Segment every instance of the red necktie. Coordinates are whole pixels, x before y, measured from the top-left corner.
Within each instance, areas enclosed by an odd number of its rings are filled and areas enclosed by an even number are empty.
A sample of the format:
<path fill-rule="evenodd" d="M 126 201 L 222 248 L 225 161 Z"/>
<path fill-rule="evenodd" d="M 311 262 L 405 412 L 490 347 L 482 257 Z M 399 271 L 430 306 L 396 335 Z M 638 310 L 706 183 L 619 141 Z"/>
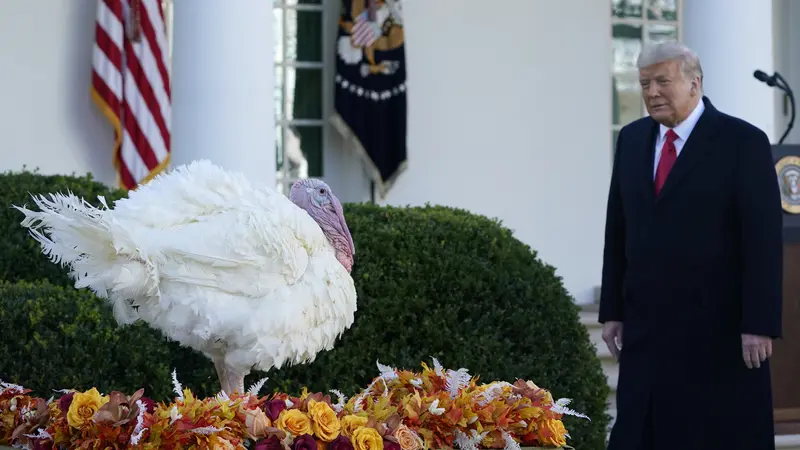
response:
<path fill-rule="evenodd" d="M 674 142 L 678 137 L 676 133 L 671 129 L 666 132 L 666 141 L 663 145 L 659 162 L 656 171 L 654 183 L 656 196 L 659 194 L 666 180 L 668 175 L 674 164 L 677 158 L 677 151 Z"/>

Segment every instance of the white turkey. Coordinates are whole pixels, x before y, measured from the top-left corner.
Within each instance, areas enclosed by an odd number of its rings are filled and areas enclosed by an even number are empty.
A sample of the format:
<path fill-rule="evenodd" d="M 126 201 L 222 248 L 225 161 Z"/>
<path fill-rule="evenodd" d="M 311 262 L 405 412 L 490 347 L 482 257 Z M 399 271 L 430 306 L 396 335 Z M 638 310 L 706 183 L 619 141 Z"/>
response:
<path fill-rule="evenodd" d="M 228 172 L 204 160 L 180 167 L 145 184 L 109 208 L 101 197 L 102 208 L 96 208 L 70 193 L 32 196 L 40 211 L 14 206 L 26 215 L 22 223 L 54 263 L 69 264 L 76 288 L 87 287 L 110 302 L 120 325 L 142 320 L 177 342 L 206 354 L 213 362 L 225 393 L 244 392 L 244 378 L 252 369 L 267 370 L 288 364 L 311 363 L 320 351 L 332 349 L 337 338 L 352 324 L 357 306 L 355 285 L 350 275 L 355 249 L 340 203 L 325 183 L 319 180 L 300 180 L 293 185 L 288 198 L 265 185 L 253 185 L 241 174 Z"/>

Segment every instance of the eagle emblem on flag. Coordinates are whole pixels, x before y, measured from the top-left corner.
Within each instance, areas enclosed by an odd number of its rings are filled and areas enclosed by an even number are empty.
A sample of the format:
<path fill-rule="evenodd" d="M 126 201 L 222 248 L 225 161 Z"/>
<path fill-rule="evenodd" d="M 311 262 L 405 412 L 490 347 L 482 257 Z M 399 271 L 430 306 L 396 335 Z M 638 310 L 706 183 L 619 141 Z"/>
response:
<path fill-rule="evenodd" d="M 338 43 L 338 53 L 340 58 L 347 63 L 354 65 L 361 64 L 360 71 L 364 77 L 373 74 L 390 74 L 396 71 L 400 63 L 399 61 L 382 61 L 376 64 L 375 51 L 385 51 L 400 48 L 404 43 L 402 8 L 402 0 L 352 0 L 350 14 L 351 21 L 340 17 L 340 26 L 347 34 L 340 37 Z"/>

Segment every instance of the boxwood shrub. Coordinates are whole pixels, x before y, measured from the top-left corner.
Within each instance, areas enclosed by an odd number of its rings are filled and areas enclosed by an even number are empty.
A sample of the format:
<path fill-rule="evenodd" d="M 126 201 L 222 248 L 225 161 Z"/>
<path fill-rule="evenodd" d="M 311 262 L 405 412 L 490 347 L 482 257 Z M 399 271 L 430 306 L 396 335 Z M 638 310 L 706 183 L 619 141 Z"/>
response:
<path fill-rule="evenodd" d="M 589 415 L 593 421 L 566 418 L 574 446 L 581 450 L 604 448 L 608 418 L 604 412 L 609 390 L 586 329 L 579 323 L 578 310 L 552 267 L 537 259 L 535 252 L 512 236 L 512 232 L 494 220 L 452 208 L 430 206 L 410 208 L 384 207 L 365 204 L 346 204 L 345 211 L 357 250 L 353 275 L 358 291 L 358 309 L 353 327 L 345 333 L 333 351 L 321 353 L 313 364 L 270 371 L 267 387 L 295 392 L 304 385 L 315 391 L 336 388 L 351 394 L 377 375 L 376 361 L 414 370 L 434 356 L 449 368 L 465 367 L 485 381 L 527 378 L 552 391 L 554 396 L 574 398 L 572 407 Z M 200 395 L 210 395 L 219 389 L 210 360 L 168 341 L 142 323 L 118 329 L 105 303 L 87 291 L 76 291 L 60 268 L 39 255 L 39 249 L 19 225 L 22 215 L 13 210 L 0 214 L 0 228 L 6 232 L 0 255 L 3 276 L 10 282 L 0 285 L 0 328 L 6 333 L 0 345 L 0 378 L 22 384 L 46 395 L 49 389 L 97 387 L 131 392 L 142 386 L 156 399 L 168 399 L 171 389 L 169 372 L 175 367 L 182 382 Z M 108 189 L 86 177 L 47 177 L 25 173 L 0 176 L 1 195 L 6 205 L 25 203 L 28 192 L 71 191 L 88 198 L 101 194 L 113 199 L 124 195 Z M 264 374 L 253 373 L 248 383 Z"/>

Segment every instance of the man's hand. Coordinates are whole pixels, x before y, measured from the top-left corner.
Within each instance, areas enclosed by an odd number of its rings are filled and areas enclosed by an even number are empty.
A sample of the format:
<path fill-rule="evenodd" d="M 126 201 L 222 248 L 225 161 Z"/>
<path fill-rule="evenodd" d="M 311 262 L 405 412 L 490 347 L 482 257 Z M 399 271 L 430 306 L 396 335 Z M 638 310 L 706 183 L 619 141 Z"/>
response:
<path fill-rule="evenodd" d="M 620 351 L 622 347 L 623 329 L 623 323 L 615 321 L 606 321 L 603 325 L 602 337 L 609 349 L 611 353 L 617 361 L 619 361 Z"/>
<path fill-rule="evenodd" d="M 744 362 L 748 368 L 759 368 L 761 363 L 772 356 L 772 339 L 768 337 L 746 334 L 742 334 L 742 349 Z M 605 337 L 605 328 L 604 330 L 604 339 Z"/>

